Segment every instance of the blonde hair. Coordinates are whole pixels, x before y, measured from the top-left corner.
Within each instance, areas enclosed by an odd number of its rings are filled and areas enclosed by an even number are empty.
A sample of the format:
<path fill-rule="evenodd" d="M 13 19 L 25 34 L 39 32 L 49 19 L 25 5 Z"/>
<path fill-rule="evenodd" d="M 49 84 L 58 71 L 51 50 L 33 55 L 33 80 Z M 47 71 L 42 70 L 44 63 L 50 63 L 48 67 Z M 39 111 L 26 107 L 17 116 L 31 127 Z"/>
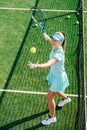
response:
<path fill-rule="evenodd" d="M 62 46 L 65 53 L 66 47 L 66 37 L 64 32 L 62 32 L 63 36 L 64 36 L 64 40 L 62 44 Z"/>

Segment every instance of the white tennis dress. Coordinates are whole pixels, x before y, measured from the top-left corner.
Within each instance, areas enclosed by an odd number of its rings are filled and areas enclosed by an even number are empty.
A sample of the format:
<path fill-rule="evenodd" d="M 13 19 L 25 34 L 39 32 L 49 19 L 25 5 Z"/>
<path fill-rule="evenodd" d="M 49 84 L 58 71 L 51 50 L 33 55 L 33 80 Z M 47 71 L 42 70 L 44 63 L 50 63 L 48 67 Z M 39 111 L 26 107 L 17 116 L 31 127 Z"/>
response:
<path fill-rule="evenodd" d="M 59 47 L 58 50 L 55 51 L 53 48 L 50 54 L 50 59 L 52 59 L 54 57 L 58 59 L 58 63 L 57 61 L 54 65 L 51 66 L 49 73 L 47 77 L 48 83 L 50 86 L 50 90 L 54 92 L 60 92 L 58 91 L 64 92 L 65 89 L 67 89 L 65 88 L 69 86 L 69 81 L 67 77 L 67 75 L 65 71 L 64 65 L 65 57 L 64 52 L 62 47 Z"/>

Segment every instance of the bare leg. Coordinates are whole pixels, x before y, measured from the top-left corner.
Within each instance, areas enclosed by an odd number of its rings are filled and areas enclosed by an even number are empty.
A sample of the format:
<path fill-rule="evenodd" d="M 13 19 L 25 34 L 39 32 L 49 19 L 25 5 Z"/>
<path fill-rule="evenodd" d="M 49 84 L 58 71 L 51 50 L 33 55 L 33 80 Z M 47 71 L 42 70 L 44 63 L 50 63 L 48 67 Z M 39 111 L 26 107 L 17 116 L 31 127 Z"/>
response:
<path fill-rule="evenodd" d="M 55 103 L 54 98 L 56 94 L 56 93 L 49 90 L 47 96 L 48 108 L 49 108 L 50 116 L 53 117 L 55 116 L 55 111 L 56 107 Z"/>
<path fill-rule="evenodd" d="M 61 97 L 63 98 L 61 99 L 66 99 L 67 97 L 67 95 L 65 93 L 61 92 L 57 92 L 57 95 Z"/>
<path fill-rule="evenodd" d="M 71 100 L 68 96 L 67 98 L 67 95 L 65 93 L 61 92 L 57 92 L 57 95 L 63 97 L 61 98 L 65 100 L 61 100 L 58 104 L 58 107 L 62 107 L 66 104 L 72 101 Z"/>

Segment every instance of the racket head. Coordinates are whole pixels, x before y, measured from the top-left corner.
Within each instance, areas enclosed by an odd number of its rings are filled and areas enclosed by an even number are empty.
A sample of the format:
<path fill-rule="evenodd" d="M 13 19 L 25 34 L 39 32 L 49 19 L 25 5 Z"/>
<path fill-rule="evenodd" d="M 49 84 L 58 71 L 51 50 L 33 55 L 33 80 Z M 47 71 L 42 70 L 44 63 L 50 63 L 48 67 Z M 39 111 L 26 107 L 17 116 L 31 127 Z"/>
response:
<path fill-rule="evenodd" d="M 46 22 L 46 15 L 45 14 L 40 8 L 36 7 L 32 7 L 30 10 L 30 14 L 35 23 L 38 24 L 39 27 L 41 28 L 42 32 L 45 32 L 45 29 L 44 29 Z"/>

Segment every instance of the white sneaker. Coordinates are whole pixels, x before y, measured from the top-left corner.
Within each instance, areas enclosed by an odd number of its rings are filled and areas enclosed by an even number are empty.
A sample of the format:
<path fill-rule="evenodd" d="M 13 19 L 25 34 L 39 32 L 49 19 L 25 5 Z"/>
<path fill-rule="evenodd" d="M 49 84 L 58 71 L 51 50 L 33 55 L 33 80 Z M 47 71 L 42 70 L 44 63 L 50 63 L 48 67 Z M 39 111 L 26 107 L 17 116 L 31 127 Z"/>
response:
<path fill-rule="evenodd" d="M 43 126 L 44 125 L 48 125 L 52 123 L 56 122 L 56 117 L 52 117 L 52 118 L 47 117 L 46 119 L 42 121 Z"/>
<path fill-rule="evenodd" d="M 68 97 L 67 99 L 63 99 L 63 100 L 59 102 L 58 107 L 62 107 L 66 104 L 70 102 L 71 102 L 71 98 Z"/>

